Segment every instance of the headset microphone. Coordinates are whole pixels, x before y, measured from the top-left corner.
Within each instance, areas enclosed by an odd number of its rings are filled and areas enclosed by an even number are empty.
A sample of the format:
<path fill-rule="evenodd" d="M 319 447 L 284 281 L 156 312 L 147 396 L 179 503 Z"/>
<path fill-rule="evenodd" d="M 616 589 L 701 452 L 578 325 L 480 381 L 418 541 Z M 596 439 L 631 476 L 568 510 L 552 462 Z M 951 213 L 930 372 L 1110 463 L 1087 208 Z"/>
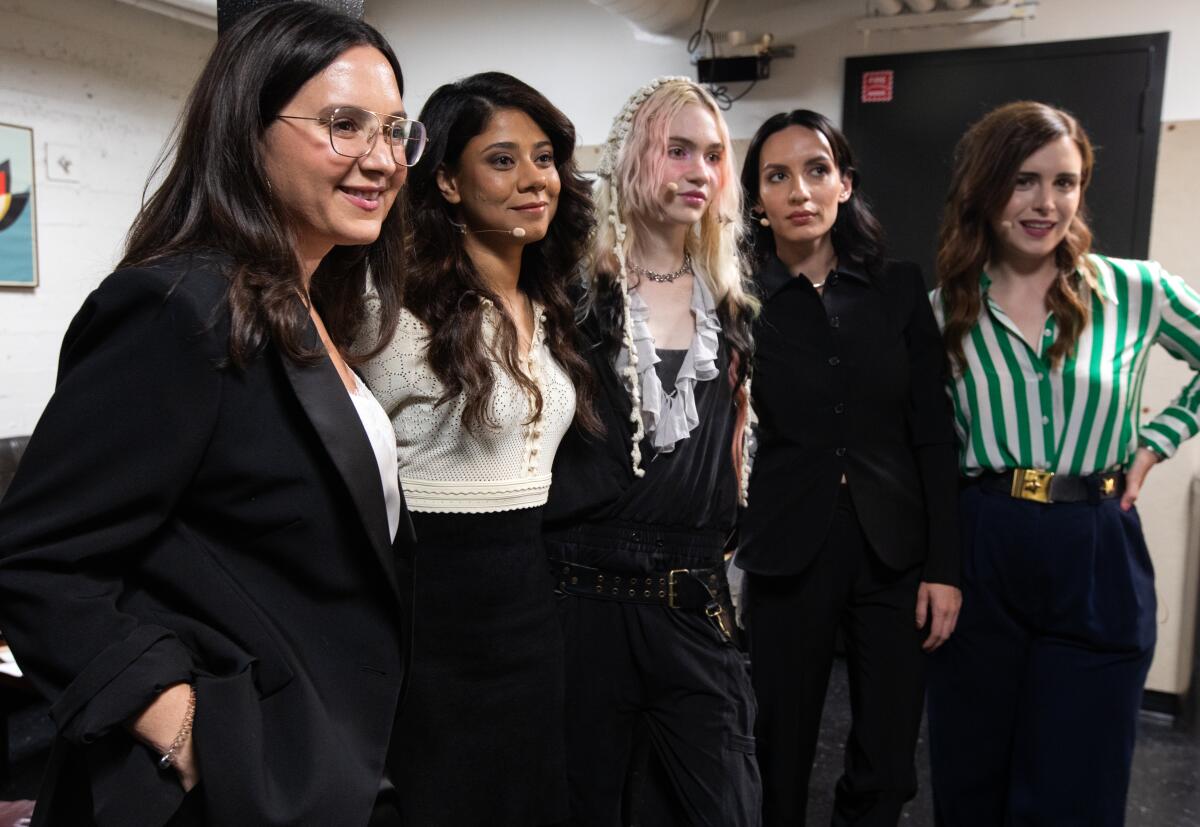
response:
<path fill-rule="evenodd" d="M 1004 230 L 1009 231 L 1013 229 L 1014 223 L 1009 220 L 1004 220 L 1000 222 L 1001 226 Z"/>
<path fill-rule="evenodd" d="M 459 231 L 465 234 L 469 232 L 477 234 L 482 233 L 501 233 L 508 234 L 515 238 L 524 238 L 526 234 L 526 230 L 522 227 L 518 227 L 510 229 L 494 229 L 472 230 L 464 225 L 457 222 L 451 221 L 450 223 L 459 229 Z"/>
<path fill-rule="evenodd" d="M 667 190 L 672 193 L 676 193 L 679 189 L 678 185 L 674 182 L 668 182 L 666 185 Z"/>

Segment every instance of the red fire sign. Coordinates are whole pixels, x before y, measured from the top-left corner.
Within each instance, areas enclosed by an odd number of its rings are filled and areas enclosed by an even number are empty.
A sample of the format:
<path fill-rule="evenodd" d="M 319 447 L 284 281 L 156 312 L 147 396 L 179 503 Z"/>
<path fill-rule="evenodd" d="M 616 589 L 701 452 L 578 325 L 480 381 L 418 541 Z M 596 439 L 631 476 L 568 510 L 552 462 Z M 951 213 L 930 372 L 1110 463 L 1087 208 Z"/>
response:
<path fill-rule="evenodd" d="M 894 85 L 894 70 L 876 70 L 862 73 L 861 98 L 862 103 L 876 103 L 889 102 L 893 101 Z"/>

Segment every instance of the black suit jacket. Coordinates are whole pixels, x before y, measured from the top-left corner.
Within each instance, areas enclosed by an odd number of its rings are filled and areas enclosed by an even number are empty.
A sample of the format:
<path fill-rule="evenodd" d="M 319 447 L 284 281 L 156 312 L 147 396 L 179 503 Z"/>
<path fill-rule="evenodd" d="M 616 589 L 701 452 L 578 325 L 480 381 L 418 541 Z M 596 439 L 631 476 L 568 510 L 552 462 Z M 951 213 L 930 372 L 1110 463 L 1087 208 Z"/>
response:
<path fill-rule="evenodd" d="M 0 510 L 0 624 L 25 672 L 49 699 L 58 733 L 35 824 L 162 825 L 172 818 L 184 796 L 175 774 L 158 770 L 155 754 L 128 735 L 125 724 L 165 686 L 183 680 L 194 682 L 197 698 L 194 738 L 208 823 L 225 825 L 366 824 L 379 787 L 408 653 L 412 534 L 406 512 L 394 545 L 389 538 L 377 463 L 352 403 L 328 358 L 309 368 L 294 364 L 269 345 L 243 370 L 217 367 L 226 355 L 230 319 L 224 301 L 226 257 L 215 255 L 174 258 L 152 267 L 115 272 L 87 299 L 65 335 L 57 385 Z"/>
<path fill-rule="evenodd" d="M 917 265 L 890 261 L 873 276 L 853 268 L 839 268 L 827 278 L 824 300 L 805 277 L 794 278 L 776 257 L 756 275 L 764 306 L 755 327 L 756 349 L 752 390 L 759 440 L 741 532 L 738 565 L 750 572 L 771 575 L 798 574 L 811 562 L 828 533 L 841 479 L 845 474 L 865 536 L 882 562 L 898 571 L 922 564 L 924 581 L 959 584 L 959 540 L 957 524 L 957 458 L 951 408 L 945 388 L 946 356 Z"/>

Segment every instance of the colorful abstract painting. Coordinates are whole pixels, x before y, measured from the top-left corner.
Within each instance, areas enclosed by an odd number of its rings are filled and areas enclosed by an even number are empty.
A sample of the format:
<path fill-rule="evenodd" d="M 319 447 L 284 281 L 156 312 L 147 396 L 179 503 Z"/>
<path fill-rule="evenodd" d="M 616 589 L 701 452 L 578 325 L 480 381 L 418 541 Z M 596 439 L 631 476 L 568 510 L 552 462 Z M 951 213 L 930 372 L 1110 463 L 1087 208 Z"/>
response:
<path fill-rule="evenodd" d="M 0 123 L 0 286 L 35 287 L 38 283 L 38 275 L 33 140 L 32 129 Z"/>

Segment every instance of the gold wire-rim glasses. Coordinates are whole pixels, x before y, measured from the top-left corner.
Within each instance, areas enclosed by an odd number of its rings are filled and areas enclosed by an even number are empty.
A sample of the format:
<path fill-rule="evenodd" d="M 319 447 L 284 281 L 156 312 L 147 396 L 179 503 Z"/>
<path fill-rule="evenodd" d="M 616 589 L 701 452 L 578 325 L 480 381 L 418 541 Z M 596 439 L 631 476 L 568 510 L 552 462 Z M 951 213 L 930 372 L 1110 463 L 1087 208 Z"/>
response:
<path fill-rule="evenodd" d="M 354 106 L 342 106 L 334 109 L 327 114 L 315 116 L 277 115 L 280 119 L 310 120 L 326 125 L 331 148 L 334 152 L 344 157 L 359 158 L 366 156 L 374 149 L 379 136 L 384 130 L 384 123 L 392 132 L 392 138 L 384 138 L 391 148 L 394 161 L 401 166 L 410 167 L 416 164 L 422 156 L 427 140 L 427 133 L 422 122 L 390 114 L 377 112 Z M 357 135 L 336 135 L 335 130 L 338 122 L 349 120 L 360 126 L 368 126 L 363 121 L 362 115 L 369 115 L 375 124 L 364 138 Z M 347 142 L 365 139 L 365 148 L 360 152 L 346 151 Z M 402 151 L 398 157 L 396 151 L 397 146 L 402 146 Z M 402 129 L 402 134 L 396 137 L 396 128 Z M 339 139 L 343 145 L 339 149 Z"/>

